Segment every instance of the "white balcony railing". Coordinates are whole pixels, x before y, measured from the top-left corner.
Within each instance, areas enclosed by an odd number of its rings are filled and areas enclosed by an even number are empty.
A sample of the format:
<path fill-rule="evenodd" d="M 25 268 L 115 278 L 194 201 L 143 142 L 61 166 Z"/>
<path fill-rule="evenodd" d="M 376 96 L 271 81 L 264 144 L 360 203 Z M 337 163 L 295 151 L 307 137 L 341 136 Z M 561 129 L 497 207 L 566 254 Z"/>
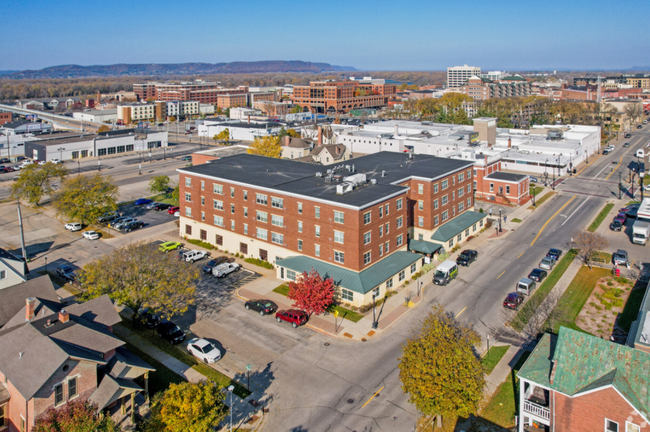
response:
<path fill-rule="evenodd" d="M 524 401 L 524 405 L 523 410 L 528 413 L 532 414 L 546 420 L 550 420 L 550 412 L 549 408 L 541 406 L 530 401 Z"/>

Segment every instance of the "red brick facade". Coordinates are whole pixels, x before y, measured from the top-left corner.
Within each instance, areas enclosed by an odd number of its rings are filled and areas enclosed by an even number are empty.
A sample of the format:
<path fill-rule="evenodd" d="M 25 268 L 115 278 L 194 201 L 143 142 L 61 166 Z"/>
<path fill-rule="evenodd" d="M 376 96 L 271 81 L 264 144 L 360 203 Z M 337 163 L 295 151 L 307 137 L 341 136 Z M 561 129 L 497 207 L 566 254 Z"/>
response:
<path fill-rule="evenodd" d="M 521 205 L 529 201 L 531 198 L 529 193 L 530 189 L 529 177 L 517 183 L 501 180 L 484 178 L 493 173 L 501 171 L 501 160 L 488 163 L 486 167 L 476 165 L 473 170 L 474 174 L 474 180 L 473 185 L 476 190 L 476 198 L 488 200 L 498 203 L 509 203 Z"/>
<path fill-rule="evenodd" d="M 12 113 L 10 112 L 0 112 L 0 126 L 4 124 L 12 121 Z"/>
<path fill-rule="evenodd" d="M 216 104 L 219 95 L 228 94 L 244 94 L 248 92 L 248 87 L 244 86 L 240 86 L 236 88 L 224 88 L 218 83 L 211 83 L 207 82 L 203 83 L 199 82 L 195 83 L 182 84 L 162 83 L 134 84 L 133 90 L 140 101 L 151 99 L 162 101 L 197 101 L 208 104 Z"/>
<path fill-rule="evenodd" d="M 390 98 L 396 94 L 396 86 L 392 84 L 377 85 L 373 84 L 364 84 L 353 81 L 320 81 L 311 82 L 309 86 L 294 86 L 292 102 L 312 112 L 323 112 L 327 111 L 348 112 L 353 109 L 382 107 L 387 105 Z"/>

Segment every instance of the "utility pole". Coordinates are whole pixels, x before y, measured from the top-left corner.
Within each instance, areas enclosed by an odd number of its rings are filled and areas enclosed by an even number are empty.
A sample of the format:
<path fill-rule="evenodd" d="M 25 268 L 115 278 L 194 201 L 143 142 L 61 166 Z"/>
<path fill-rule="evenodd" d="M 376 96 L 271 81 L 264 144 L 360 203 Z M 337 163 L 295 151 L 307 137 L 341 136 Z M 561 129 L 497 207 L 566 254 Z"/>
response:
<path fill-rule="evenodd" d="M 19 224 L 20 232 L 21 245 L 23 258 L 25 265 L 26 273 L 29 273 L 29 268 L 28 270 L 27 264 L 28 258 L 25 245 L 24 236 L 24 230 L 23 226 L 22 219 L 20 204 L 19 200 L 17 200 L 17 208 Z"/>
<path fill-rule="evenodd" d="M 619 171 L 619 189 L 618 198 L 619 200 L 623 197 L 621 197 L 622 189 L 622 173 L 623 172 Z"/>

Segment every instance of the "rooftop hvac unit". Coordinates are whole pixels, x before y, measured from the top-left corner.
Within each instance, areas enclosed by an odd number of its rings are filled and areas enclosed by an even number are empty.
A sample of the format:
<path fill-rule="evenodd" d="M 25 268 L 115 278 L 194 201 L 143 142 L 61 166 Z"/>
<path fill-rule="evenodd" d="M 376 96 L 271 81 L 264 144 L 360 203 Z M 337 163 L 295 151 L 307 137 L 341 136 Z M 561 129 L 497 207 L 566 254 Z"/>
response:
<path fill-rule="evenodd" d="M 382 170 L 381 176 L 384 177 L 386 176 L 386 171 L 384 170 Z"/>
<path fill-rule="evenodd" d="M 318 172 L 314 175 L 319 178 L 323 177 L 322 176 L 322 173 L 320 172 Z"/>
<path fill-rule="evenodd" d="M 356 186 L 358 186 L 366 183 L 367 179 L 365 174 L 353 174 L 355 175 L 348 176 L 344 178 L 343 179 L 344 182 L 350 183 Z"/>
<path fill-rule="evenodd" d="M 337 194 L 342 195 L 346 193 L 350 192 L 354 189 L 354 185 L 351 183 L 346 183 L 348 182 L 337 185 Z"/>

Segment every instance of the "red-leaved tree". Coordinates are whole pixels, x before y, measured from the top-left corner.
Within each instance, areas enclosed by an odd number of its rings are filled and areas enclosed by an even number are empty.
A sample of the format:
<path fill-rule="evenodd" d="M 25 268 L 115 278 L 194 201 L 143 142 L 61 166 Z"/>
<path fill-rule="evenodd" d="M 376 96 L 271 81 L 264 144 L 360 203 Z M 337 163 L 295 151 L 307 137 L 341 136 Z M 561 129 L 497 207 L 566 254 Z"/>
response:
<path fill-rule="evenodd" d="M 58 409 L 51 408 L 42 416 L 37 419 L 33 430 L 36 432 L 116 432 L 120 430 L 109 416 L 100 415 L 95 405 L 86 400 L 77 399 L 69 402 L 64 406 Z"/>
<path fill-rule="evenodd" d="M 322 278 L 320 274 L 312 268 L 309 273 L 304 272 L 298 282 L 289 282 L 289 289 L 288 298 L 294 301 L 293 307 L 307 312 L 310 316 L 313 314 L 319 314 L 325 311 L 329 305 L 333 304 L 334 290 L 334 286 L 332 278 Z"/>

